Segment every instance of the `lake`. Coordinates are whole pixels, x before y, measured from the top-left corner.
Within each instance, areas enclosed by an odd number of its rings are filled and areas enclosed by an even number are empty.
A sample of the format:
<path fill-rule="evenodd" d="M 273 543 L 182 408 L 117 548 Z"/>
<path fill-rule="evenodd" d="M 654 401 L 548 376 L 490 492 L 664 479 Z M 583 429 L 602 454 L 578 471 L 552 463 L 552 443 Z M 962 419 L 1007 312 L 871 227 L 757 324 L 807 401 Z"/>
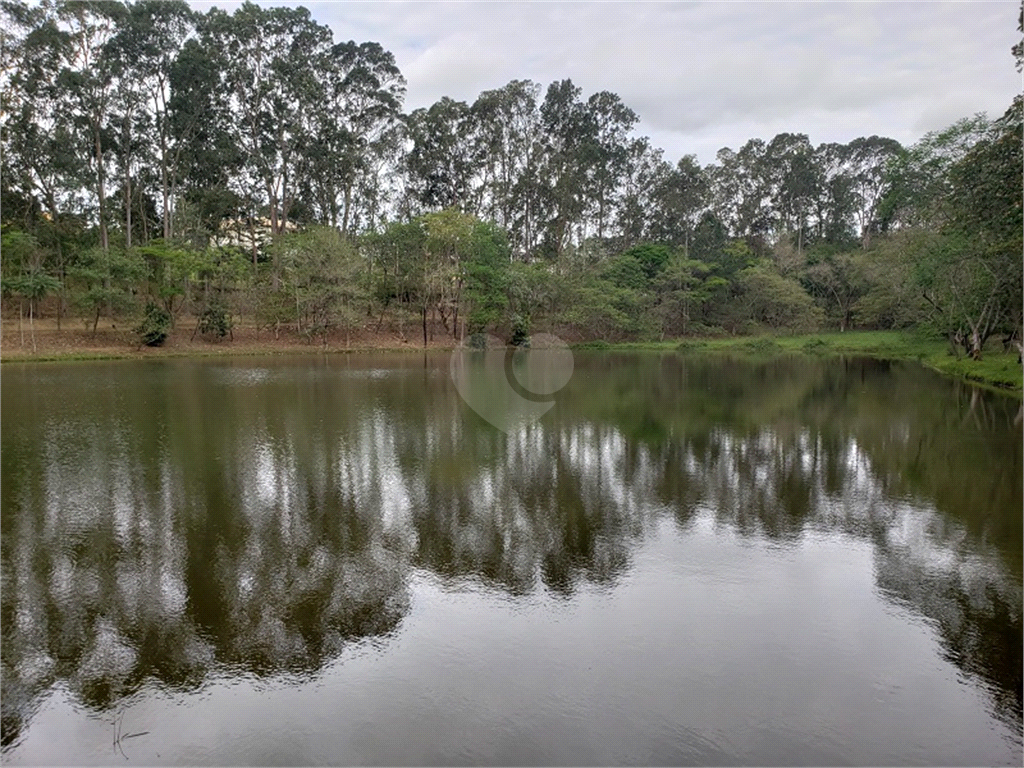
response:
<path fill-rule="evenodd" d="M 2 760 L 14 764 L 363 764 L 1018 765 L 1022 764 L 1022 401 L 952 381 L 911 363 L 794 357 L 764 360 L 642 352 L 576 352 L 573 374 L 546 413 L 493 426 L 459 395 L 448 355 L 408 353 L 2 365 L 1 521 Z M 504 381 L 476 379 L 477 396 L 500 398 Z M 536 364 L 536 350 L 511 361 L 516 372 Z M 485 378 L 487 352 L 465 363 Z"/>

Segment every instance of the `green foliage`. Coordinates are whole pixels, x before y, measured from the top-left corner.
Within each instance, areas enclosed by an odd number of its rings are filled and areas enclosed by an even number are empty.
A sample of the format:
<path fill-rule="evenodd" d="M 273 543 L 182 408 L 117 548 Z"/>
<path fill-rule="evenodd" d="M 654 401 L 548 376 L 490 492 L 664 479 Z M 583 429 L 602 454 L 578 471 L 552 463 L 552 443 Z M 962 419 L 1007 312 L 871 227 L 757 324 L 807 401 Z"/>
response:
<path fill-rule="evenodd" d="M 331 227 L 309 228 L 303 233 L 282 235 L 275 240 L 271 247 L 273 258 L 280 268 L 287 286 L 280 296 L 264 303 L 268 324 L 282 323 L 292 312 L 284 307 L 288 301 L 294 308 L 294 317 L 299 326 L 299 331 L 310 338 L 318 337 L 325 343 L 332 330 L 341 329 L 348 333 L 359 323 L 361 316 L 357 310 L 368 297 L 365 281 L 365 262 L 350 242 Z"/>
<path fill-rule="evenodd" d="M 805 269 L 802 276 L 804 285 L 817 302 L 831 322 L 844 331 L 852 324 L 855 305 L 868 289 L 865 274 L 865 261 L 861 253 L 830 253 L 817 260 Z"/>
<path fill-rule="evenodd" d="M 572 345 L 572 349 L 596 351 L 602 351 L 610 349 L 612 345 L 608 342 L 602 339 L 597 339 L 578 344 Z"/>
<path fill-rule="evenodd" d="M 648 282 L 653 280 L 669 263 L 673 256 L 672 250 L 667 245 L 651 243 L 643 243 L 624 252 L 621 257 L 635 260 L 641 266 Z"/>
<path fill-rule="evenodd" d="M 632 253 L 628 252 L 608 260 L 602 267 L 600 277 L 618 288 L 636 291 L 642 291 L 646 288 L 649 277 L 642 263 Z"/>
<path fill-rule="evenodd" d="M 740 272 L 755 263 L 755 256 L 749 245 L 743 240 L 732 240 L 720 250 L 716 260 L 719 276 L 731 280 Z"/>
<path fill-rule="evenodd" d="M 29 269 L 31 264 L 39 261 L 40 243 L 36 237 L 28 233 L 17 230 L 9 230 L 0 237 L 0 249 L 3 253 L 3 264 L 4 272 L 8 274 Z"/>
<path fill-rule="evenodd" d="M 528 347 L 530 334 L 530 320 L 528 316 L 522 315 L 515 315 L 512 320 L 512 329 L 509 344 L 515 347 Z"/>
<path fill-rule="evenodd" d="M 814 305 L 813 300 L 795 280 L 784 278 L 772 269 L 769 263 L 761 262 L 745 269 L 737 276 L 742 304 L 746 309 L 748 319 L 756 323 L 762 323 L 773 329 L 805 332 L 818 328 L 823 320 L 822 311 Z"/>
<path fill-rule="evenodd" d="M 105 308 L 113 315 L 129 312 L 135 308 L 135 288 L 148 274 L 147 264 L 138 253 L 117 248 L 111 248 L 105 252 L 102 248 L 92 248 L 83 253 L 76 264 L 69 271 L 69 275 L 76 286 L 75 303 L 85 311 L 93 315 L 94 330 L 101 312 Z"/>
<path fill-rule="evenodd" d="M 890 182 L 888 191 L 879 205 L 880 215 L 887 221 L 900 223 L 906 226 L 938 227 L 948 221 L 950 214 L 949 208 L 950 174 L 955 165 L 963 160 L 974 145 L 983 139 L 990 129 L 990 123 L 983 113 L 958 121 L 945 129 L 928 133 L 913 146 L 897 155 L 890 164 L 888 172 Z"/>
<path fill-rule="evenodd" d="M 6 278 L 3 279 L 3 291 L 8 294 L 17 296 L 36 303 L 46 296 L 59 290 L 61 286 L 60 281 L 50 275 L 39 273 Z"/>
<path fill-rule="evenodd" d="M 925 320 L 927 316 L 927 307 L 919 287 L 914 278 L 920 259 L 914 255 L 918 248 L 917 243 L 925 233 L 913 230 L 904 230 L 877 242 L 875 246 L 861 255 L 859 259 L 865 285 L 864 293 L 855 301 L 852 310 L 853 324 L 862 328 L 885 329 L 909 328 Z"/>
<path fill-rule="evenodd" d="M 799 349 L 807 354 L 823 354 L 831 351 L 831 345 L 829 341 L 821 338 L 811 338 L 804 342 Z"/>
<path fill-rule="evenodd" d="M 568 292 L 569 303 L 557 314 L 557 321 L 567 326 L 576 334 L 608 339 L 647 338 L 653 334 L 652 317 L 645 310 L 645 297 L 636 290 L 618 287 L 592 276 L 583 280 L 580 285 L 571 286 Z"/>
<path fill-rule="evenodd" d="M 206 338 L 220 340 L 228 336 L 233 326 L 233 321 L 226 307 L 219 303 L 213 303 L 205 308 L 200 315 L 197 327 L 197 332 Z"/>
<path fill-rule="evenodd" d="M 475 350 L 486 350 L 488 346 L 488 340 L 486 335 L 482 333 L 472 333 L 468 339 L 468 346 Z"/>
<path fill-rule="evenodd" d="M 134 331 L 139 335 L 141 342 L 147 346 L 154 347 L 161 346 L 166 340 L 170 332 L 172 319 L 169 311 L 165 308 L 154 303 L 150 302 L 146 306 L 142 322 Z"/>
<path fill-rule="evenodd" d="M 729 284 L 727 280 L 714 274 L 715 266 L 697 260 L 687 259 L 681 254 L 675 254 L 658 276 L 654 286 L 657 299 L 655 313 L 660 321 L 663 333 L 671 335 L 684 335 L 695 332 L 695 326 L 702 326 L 710 303 L 727 295 Z"/>
<path fill-rule="evenodd" d="M 258 329 L 273 328 L 276 335 L 282 326 L 296 321 L 298 313 L 294 300 L 287 294 L 279 291 L 274 293 L 267 285 L 258 286 L 257 300 L 253 308 Z"/>
<path fill-rule="evenodd" d="M 484 264 L 471 264 L 466 265 L 465 271 L 466 277 L 465 296 L 469 309 L 467 313 L 467 328 L 470 333 L 480 333 L 489 328 L 493 328 L 502 323 L 509 303 L 503 271 Z"/>
<path fill-rule="evenodd" d="M 187 286 L 199 281 L 201 277 L 209 273 L 212 266 L 206 254 L 188 249 L 177 248 L 166 245 L 162 239 L 156 239 L 137 249 L 137 254 L 144 259 L 148 267 L 150 280 L 155 284 L 157 293 L 166 310 L 173 315 L 176 309 L 175 299 L 184 299 Z"/>
<path fill-rule="evenodd" d="M 782 347 L 773 339 L 764 337 L 759 337 L 745 341 L 741 346 L 747 351 L 762 354 L 776 354 L 782 351 Z"/>
<path fill-rule="evenodd" d="M 463 276 L 463 296 L 468 306 L 466 326 L 469 333 L 479 333 L 502 324 L 510 303 L 508 294 L 510 253 L 507 240 L 503 232 L 492 224 L 476 221 L 473 225 L 469 249 L 462 259 Z"/>
<path fill-rule="evenodd" d="M 700 339 L 685 339 L 677 345 L 676 350 L 682 352 L 706 349 L 707 347 L 707 341 Z"/>

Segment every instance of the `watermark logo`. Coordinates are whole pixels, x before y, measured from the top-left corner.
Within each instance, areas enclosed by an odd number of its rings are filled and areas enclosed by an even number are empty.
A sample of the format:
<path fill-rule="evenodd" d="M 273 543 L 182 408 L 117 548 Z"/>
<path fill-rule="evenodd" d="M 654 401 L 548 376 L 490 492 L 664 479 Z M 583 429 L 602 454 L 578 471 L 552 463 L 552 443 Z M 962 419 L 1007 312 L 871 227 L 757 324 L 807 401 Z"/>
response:
<path fill-rule="evenodd" d="M 450 362 L 451 378 L 462 399 L 479 415 L 495 427 L 507 433 L 538 419 L 554 406 L 556 393 L 567 384 L 573 373 L 574 359 L 569 347 L 558 337 L 548 334 L 531 335 L 528 348 L 507 347 L 501 340 L 489 335 L 478 335 L 472 338 L 473 344 L 461 346 L 453 352 Z"/>

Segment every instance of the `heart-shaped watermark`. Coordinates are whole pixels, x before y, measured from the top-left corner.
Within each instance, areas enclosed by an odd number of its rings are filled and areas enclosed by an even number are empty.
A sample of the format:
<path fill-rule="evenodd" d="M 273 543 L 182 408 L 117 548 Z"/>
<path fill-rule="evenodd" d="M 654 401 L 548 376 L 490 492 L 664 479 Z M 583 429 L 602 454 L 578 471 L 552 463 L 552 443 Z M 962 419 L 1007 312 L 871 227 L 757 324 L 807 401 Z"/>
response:
<path fill-rule="evenodd" d="M 511 347 L 495 337 L 488 335 L 473 336 L 473 344 L 460 346 L 452 354 L 450 361 L 450 375 L 460 396 L 475 412 L 495 427 L 507 433 L 538 419 L 554 406 L 556 393 L 567 384 L 573 373 L 574 358 L 567 344 L 557 337 L 549 334 L 538 334 L 530 337 L 528 347 Z"/>

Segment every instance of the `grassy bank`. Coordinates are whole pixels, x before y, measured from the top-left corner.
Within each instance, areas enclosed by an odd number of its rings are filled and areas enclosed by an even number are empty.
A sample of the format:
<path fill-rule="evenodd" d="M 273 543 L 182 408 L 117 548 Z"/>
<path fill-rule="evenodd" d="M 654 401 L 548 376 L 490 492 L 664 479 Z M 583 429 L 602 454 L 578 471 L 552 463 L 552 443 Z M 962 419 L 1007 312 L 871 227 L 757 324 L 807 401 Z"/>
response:
<path fill-rule="evenodd" d="M 235 328 L 235 339 L 215 343 L 191 338 L 188 331 L 175 332 L 164 346 L 156 348 L 140 347 L 133 332 L 113 328 L 101 329 L 96 335 L 86 330 L 37 326 L 35 352 L 27 337 L 23 346 L 17 327 L 4 322 L 0 358 L 4 362 L 174 358 L 383 351 L 423 351 L 422 342 L 409 334 L 359 332 L 350 339 L 331 339 L 329 344 L 312 343 L 294 333 L 282 331 L 277 338 L 270 332 L 243 327 Z M 886 359 L 914 360 L 950 376 L 1021 395 L 1024 375 L 1015 350 L 1005 353 L 999 340 L 991 340 L 981 362 L 953 356 L 946 342 L 913 332 L 891 331 L 862 331 L 785 336 L 758 336 L 615 343 L 596 341 L 573 345 L 573 349 L 608 350 L 644 349 L 688 353 L 717 352 L 761 356 L 784 354 L 833 355 L 864 355 Z M 455 344 L 446 333 L 435 333 L 428 348 L 435 351 L 451 349 Z"/>
<path fill-rule="evenodd" d="M 1017 360 L 1017 351 L 1004 352 L 1000 340 L 990 340 L 981 361 L 955 357 L 946 342 L 911 332 L 895 331 L 860 331 L 841 333 L 824 333 L 788 336 L 768 336 L 673 340 L 658 342 L 609 344 L 605 342 L 594 342 L 575 345 L 573 349 L 626 349 L 677 350 L 684 353 L 717 352 L 765 356 L 780 354 L 839 355 L 864 355 L 882 359 L 914 360 L 942 373 L 985 386 L 1021 395 L 1024 384 L 1024 370 Z"/>

